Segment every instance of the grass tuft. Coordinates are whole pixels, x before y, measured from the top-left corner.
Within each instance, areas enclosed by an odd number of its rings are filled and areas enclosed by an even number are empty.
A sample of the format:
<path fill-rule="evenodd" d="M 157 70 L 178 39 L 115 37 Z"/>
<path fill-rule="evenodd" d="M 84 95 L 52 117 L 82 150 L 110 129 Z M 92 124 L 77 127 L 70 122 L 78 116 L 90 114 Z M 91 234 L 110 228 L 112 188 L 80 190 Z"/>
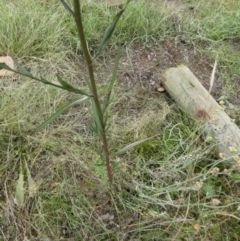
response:
<path fill-rule="evenodd" d="M 240 106 L 239 97 L 239 10 L 240 6 L 238 1 L 211 0 L 209 3 L 192 0 L 185 3 L 173 1 L 131 1 L 124 17 L 120 21 L 106 54 L 96 62 L 98 87 L 101 95 L 106 93 L 109 72 L 114 66 L 112 59 L 116 54 L 117 45 L 124 44 L 116 83 L 109 109 L 109 139 L 114 176 L 113 191 L 107 191 L 105 165 L 99 161 L 98 154 L 101 145 L 90 129 L 91 115 L 88 108 L 88 103 L 70 109 L 39 133 L 32 132 L 36 127 L 63 106 L 76 97 L 57 89 L 34 82 L 19 76 L 1 77 L 0 90 L 0 240 L 108 240 L 240 240 L 239 221 L 239 187 L 240 183 L 239 164 L 237 160 L 232 164 L 226 159 L 220 158 L 213 143 L 207 142 L 204 137 L 203 127 L 187 116 L 171 101 L 167 95 L 153 90 L 152 82 L 158 82 L 160 74 L 167 68 L 178 63 L 179 53 L 194 48 L 189 54 L 197 58 L 191 63 L 200 73 L 203 82 L 208 84 L 215 59 L 218 55 L 218 65 L 212 92 L 215 98 L 224 99 L 227 113 L 238 122 Z M 84 76 L 86 70 L 83 66 L 82 54 L 74 25 L 71 18 L 58 1 L 12 1 L 2 0 L 2 6 L 0 10 L 0 26 L 1 32 L 0 55 L 14 54 L 23 65 L 35 75 L 42 76 L 50 81 L 57 81 L 56 74 L 60 75 L 74 86 L 85 89 Z M 87 39 L 92 53 L 96 51 L 102 37 L 102 33 L 119 10 L 94 4 L 90 7 L 84 6 L 83 13 Z M 21 208 L 16 204 L 16 189 L 22 174 L 24 178 L 24 198 Z M 156 135 L 160 135 L 138 145 L 123 155 L 116 156 L 115 153 L 123 147 L 134 142 Z M 166 47 L 172 41 L 171 48 Z"/>

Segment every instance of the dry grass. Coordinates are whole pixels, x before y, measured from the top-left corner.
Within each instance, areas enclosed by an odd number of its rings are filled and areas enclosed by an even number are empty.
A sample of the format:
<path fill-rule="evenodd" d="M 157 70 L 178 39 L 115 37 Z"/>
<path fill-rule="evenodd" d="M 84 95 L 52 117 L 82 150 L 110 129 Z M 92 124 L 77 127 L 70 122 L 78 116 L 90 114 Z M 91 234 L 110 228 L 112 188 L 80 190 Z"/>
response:
<path fill-rule="evenodd" d="M 31 131 L 58 109 L 76 96 L 28 80 L 22 77 L 7 77 L 1 80 L 0 103 L 0 208 L 0 240 L 158 240 L 240 240 L 239 223 L 239 184 L 240 178 L 238 160 L 232 165 L 228 160 L 219 158 L 214 145 L 204 142 L 202 128 L 177 107 L 166 94 L 160 94 L 144 85 L 145 63 L 130 53 L 148 46 L 152 49 L 164 39 L 174 39 L 184 41 L 187 46 L 191 42 L 212 65 L 217 50 L 219 57 L 219 62 L 216 79 L 220 75 L 225 86 L 219 96 L 228 95 L 229 104 L 238 86 L 230 80 L 239 78 L 239 56 L 233 54 L 234 43 L 239 37 L 239 27 L 237 19 L 240 5 L 235 1 L 211 1 L 218 5 L 217 9 L 208 4 L 191 1 L 184 7 L 193 12 L 188 18 L 179 9 L 155 10 L 154 1 L 148 6 L 140 1 L 130 6 L 124 20 L 119 25 L 111 47 L 106 54 L 96 65 L 99 88 L 100 93 L 105 93 L 106 81 L 112 68 L 116 42 L 125 44 L 117 82 L 110 108 L 109 119 L 109 135 L 114 177 L 114 184 L 112 190 L 108 189 L 105 167 L 98 155 L 100 143 L 90 130 L 91 118 L 88 102 L 71 109 L 38 134 Z M 26 0 L 20 2 L 16 0 L 12 3 L 4 2 L 1 14 L 0 26 L 5 36 L 0 43 L 2 56 L 10 51 L 19 57 L 21 63 L 35 74 L 42 74 L 46 79 L 54 80 L 56 72 L 75 85 L 84 87 L 83 77 L 85 70 L 72 21 L 57 1 L 53 7 L 43 1 L 30 2 Z M 94 51 L 106 23 L 111 17 L 112 10 L 94 7 L 85 10 L 87 34 Z M 24 201 L 21 209 L 16 199 L 16 190 L 22 165 L 24 180 Z M 121 156 L 113 155 L 118 150 L 130 143 L 152 136 L 159 136 L 141 144 Z M 239 106 L 235 105 L 234 115 L 239 114 Z M 131 75 L 138 70 L 144 75 Z M 27 14 L 21 15 L 24 8 Z M 215 79 L 214 86 L 219 82 Z M 20 36 L 18 40 L 13 36 Z"/>

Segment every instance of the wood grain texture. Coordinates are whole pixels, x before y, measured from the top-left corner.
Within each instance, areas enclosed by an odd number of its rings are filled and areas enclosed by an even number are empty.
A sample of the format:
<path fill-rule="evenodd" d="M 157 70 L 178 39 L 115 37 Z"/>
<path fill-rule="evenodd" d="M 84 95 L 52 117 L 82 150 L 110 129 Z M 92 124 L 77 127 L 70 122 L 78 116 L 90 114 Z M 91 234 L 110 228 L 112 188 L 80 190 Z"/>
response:
<path fill-rule="evenodd" d="M 210 131 L 213 137 L 219 151 L 219 153 L 223 153 L 228 158 L 240 155 L 240 130 L 237 125 L 233 122 L 223 109 L 215 100 L 203 86 L 190 70 L 184 65 L 180 65 L 175 68 L 170 68 L 163 74 L 162 83 L 165 88 L 178 105 L 184 110 L 191 116 L 200 122 L 206 123 L 206 128 L 208 132 Z"/>

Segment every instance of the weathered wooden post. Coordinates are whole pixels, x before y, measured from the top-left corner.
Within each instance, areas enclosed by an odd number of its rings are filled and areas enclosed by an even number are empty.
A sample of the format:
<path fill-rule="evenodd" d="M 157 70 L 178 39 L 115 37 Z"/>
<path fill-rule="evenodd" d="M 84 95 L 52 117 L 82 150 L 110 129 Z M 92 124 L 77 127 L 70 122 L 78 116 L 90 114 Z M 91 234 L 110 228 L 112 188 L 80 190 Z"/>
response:
<path fill-rule="evenodd" d="M 179 67 L 169 69 L 163 74 L 162 83 L 165 88 L 178 105 L 184 110 L 191 116 L 197 120 L 204 122 L 206 126 L 211 133 L 213 137 L 219 152 L 223 154 L 226 158 L 233 157 L 236 159 L 240 154 L 240 130 L 234 122 L 230 118 L 223 109 L 214 99 L 198 80 L 190 70 L 184 65 L 177 66 Z"/>

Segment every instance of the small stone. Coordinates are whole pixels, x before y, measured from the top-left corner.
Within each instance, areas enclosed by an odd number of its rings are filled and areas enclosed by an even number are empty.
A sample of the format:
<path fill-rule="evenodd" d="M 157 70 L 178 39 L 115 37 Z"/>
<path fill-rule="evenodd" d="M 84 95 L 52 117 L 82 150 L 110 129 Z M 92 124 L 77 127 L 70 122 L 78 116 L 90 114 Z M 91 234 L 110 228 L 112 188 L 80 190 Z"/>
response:
<path fill-rule="evenodd" d="M 165 90 L 165 89 L 162 85 L 158 84 L 155 85 L 155 90 L 157 90 L 159 92 L 164 92 Z"/>
<path fill-rule="evenodd" d="M 213 198 L 212 201 L 211 201 L 213 206 L 218 206 L 221 202 L 221 201 L 215 198 Z"/>

